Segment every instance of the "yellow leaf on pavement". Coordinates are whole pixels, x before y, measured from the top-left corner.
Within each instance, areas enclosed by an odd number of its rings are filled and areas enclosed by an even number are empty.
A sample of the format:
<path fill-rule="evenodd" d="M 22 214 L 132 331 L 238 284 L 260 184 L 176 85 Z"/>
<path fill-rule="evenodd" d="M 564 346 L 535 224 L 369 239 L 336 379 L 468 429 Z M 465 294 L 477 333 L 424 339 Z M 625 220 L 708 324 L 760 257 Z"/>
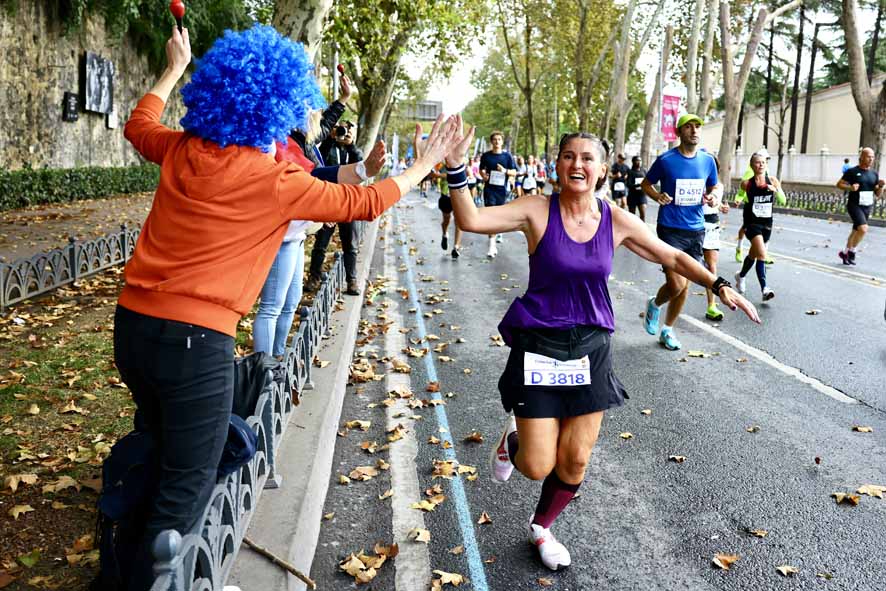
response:
<path fill-rule="evenodd" d="M 36 404 L 31 404 L 28 409 L 26 413 L 33 415 L 37 415 L 40 413 L 40 409 L 38 405 Z"/>
<path fill-rule="evenodd" d="M 389 489 L 380 495 L 378 497 L 379 500 L 386 500 L 386 499 L 391 497 L 394 495 L 394 491 L 391 489 Z"/>
<path fill-rule="evenodd" d="M 667 459 L 676 463 L 683 463 L 687 459 L 686 456 L 676 455 L 672 455 Z"/>
<path fill-rule="evenodd" d="M 431 539 L 431 534 L 429 530 L 420 528 L 414 528 L 407 533 L 407 538 L 415 542 L 428 544 Z"/>
<path fill-rule="evenodd" d="M 843 492 L 836 492 L 831 494 L 831 497 L 835 498 L 836 504 L 848 504 L 852 506 L 857 506 L 860 501 L 860 496 L 856 494 L 851 494 Z"/>
<path fill-rule="evenodd" d="M 623 432 L 619 434 L 622 439 L 631 439 L 635 436 L 632 433 L 628 432 Z"/>
<path fill-rule="evenodd" d="M 740 556 L 736 554 L 728 554 L 716 553 L 713 559 L 713 564 L 723 570 L 730 570 L 730 568 L 736 561 L 740 559 Z"/>
<path fill-rule="evenodd" d="M 440 581 L 442 585 L 450 584 L 457 587 L 464 583 L 464 578 L 462 575 L 454 573 L 450 573 L 439 570 L 434 570 L 433 573 L 438 576 Z"/>
<path fill-rule="evenodd" d="M 860 494 L 863 494 L 882 499 L 884 498 L 884 493 L 886 493 L 886 486 L 875 485 L 871 484 L 867 484 L 859 488 L 856 492 Z"/>
<path fill-rule="evenodd" d="M 796 567 L 788 565 L 776 566 L 776 570 L 786 577 L 791 576 L 799 572 L 799 569 Z"/>
<path fill-rule="evenodd" d="M 873 428 L 869 426 L 862 426 L 856 425 L 852 427 L 852 431 L 856 432 L 865 433 L 871 433 L 873 432 Z"/>
<path fill-rule="evenodd" d="M 488 513 L 484 511 L 479 518 L 477 523 L 481 525 L 487 524 L 491 524 L 492 520 Z"/>

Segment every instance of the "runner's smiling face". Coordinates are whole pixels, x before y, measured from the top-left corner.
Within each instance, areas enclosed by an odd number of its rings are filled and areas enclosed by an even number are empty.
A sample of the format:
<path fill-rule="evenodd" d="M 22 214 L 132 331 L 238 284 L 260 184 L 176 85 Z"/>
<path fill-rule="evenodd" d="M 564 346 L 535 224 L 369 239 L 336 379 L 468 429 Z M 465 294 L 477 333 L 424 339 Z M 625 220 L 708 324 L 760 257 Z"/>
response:
<path fill-rule="evenodd" d="M 564 145 L 558 155 L 556 171 L 558 175 L 562 193 L 592 193 L 601 174 L 603 165 L 599 147 L 593 140 L 582 138 L 574 138 Z"/>

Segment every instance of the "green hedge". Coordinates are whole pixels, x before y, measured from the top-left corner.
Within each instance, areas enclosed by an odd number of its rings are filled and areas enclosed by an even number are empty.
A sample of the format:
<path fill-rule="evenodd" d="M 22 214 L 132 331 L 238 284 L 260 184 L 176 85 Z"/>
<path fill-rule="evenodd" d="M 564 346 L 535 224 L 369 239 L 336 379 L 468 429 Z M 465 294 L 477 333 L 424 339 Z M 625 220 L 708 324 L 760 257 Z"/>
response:
<path fill-rule="evenodd" d="M 10 172 L 0 171 L 0 211 L 34 205 L 71 202 L 79 200 L 105 197 L 112 195 L 148 191 L 152 191 L 156 188 L 159 178 L 159 167 L 153 164 L 127 167 L 86 167 L 66 169 L 34 169 L 26 168 Z"/>

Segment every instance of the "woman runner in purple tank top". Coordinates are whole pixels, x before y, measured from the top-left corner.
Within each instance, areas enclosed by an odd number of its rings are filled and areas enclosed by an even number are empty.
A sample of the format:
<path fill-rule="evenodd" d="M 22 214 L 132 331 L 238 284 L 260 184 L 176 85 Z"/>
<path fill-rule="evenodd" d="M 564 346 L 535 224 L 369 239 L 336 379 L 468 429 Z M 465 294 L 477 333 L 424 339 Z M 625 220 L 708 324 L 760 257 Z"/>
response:
<path fill-rule="evenodd" d="M 660 241 L 640 219 L 593 196 L 596 184 L 603 174 L 605 155 L 600 139 L 585 133 L 568 134 L 561 138 L 556 166 L 562 192 L 554 196 L 529 195 L 502 206 L 477 208 L 470 197 L 463 165 L 465 151 L 473 142 L 473 129 L 465 136 L 459 116 L 458 125 L 463 141 L 446 157 L 450 194 L 457 223 L 464 231 L 485 234 L 520 231 L 526 235 L 530 257 L 530 277 L 527 292 L 514 301 L 498 328 L 512 351 L 498 385 L 505 410 L 513 413 L 490 455 L 491 473 L 496 481 L 505 482 L 515 467 L 531 480 L 544 480 L 538 505 L 527 524 L 530 542 L 537 547 L 543 564 L 553 570 L 572 564 L 569 552 L 552 534 L 549 527 L 575 494 L 583 480 L 592 449 L 596 442 L 605 410 L 622 404 L 626 393 L 611 369 L 610 337 L 615 325 L 607 284 L 615 248 L 623 244 L 640 256 L 713 290 L 730 309 L 742 309 L 752 321 L 760 322 L 754 306 L 733 291 L 727 281 L 713 275 L 689 256 Z M 416 135 L 416 153 L 421 154 L 420 134 Z"/>

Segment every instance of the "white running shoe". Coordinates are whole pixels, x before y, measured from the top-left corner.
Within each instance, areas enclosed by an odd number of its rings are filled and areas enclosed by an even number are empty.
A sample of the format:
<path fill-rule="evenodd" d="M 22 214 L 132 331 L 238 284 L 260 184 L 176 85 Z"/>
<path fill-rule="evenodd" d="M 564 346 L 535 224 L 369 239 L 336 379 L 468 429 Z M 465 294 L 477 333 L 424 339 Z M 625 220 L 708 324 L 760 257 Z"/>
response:
<path fill-rule="evenodd" d="M 569 551 L 564 545 L 557 541 L 550 529 L 543 528 L 543 527 L 530 521 L 528 529 L 529 538 L 529 542 L 537 548 L 542 562 L 549 569 L 555 571 L 567 567 L 571 565 L 571 557 Z"/>
<path fill-rule="evenodd" d="M 774 291 L 770 288 L 768 286 L 762 290 L 762 297 L 763 301 L 768 301 L 774 298 L 775 296 Z"/>
<path fill-rule="evenodd" d="M 489 238 L 489 246 L 487 254 L 487 258 L 494 258 L 497 254 L 497 249 L 496 244 L 494 238 Z"/>
<path fill-rule="evenodd" d="M 501 437 L 496 446 L 491 450 L 489 458 L 489 467 L 493 480 L 500 483 L 506 482 L 510 477 L 513 471 L 514 466 L 510 459 L 508 444 L 508 436 L 517 430 L 516 422 L 514 416 L 509 416 Z"/>
<path fill-rule="evenodd" d="M 500 233 L 496 235 L 496 242 L 499 243 L 503 243 L 503 235 Z"/>
<path fill-rule="evenodd" d="M 735 287 L 737 292 L 744 295 L 746 288 L 746 278 L 741 276 L 740 271 L 735 273 Z"/>

